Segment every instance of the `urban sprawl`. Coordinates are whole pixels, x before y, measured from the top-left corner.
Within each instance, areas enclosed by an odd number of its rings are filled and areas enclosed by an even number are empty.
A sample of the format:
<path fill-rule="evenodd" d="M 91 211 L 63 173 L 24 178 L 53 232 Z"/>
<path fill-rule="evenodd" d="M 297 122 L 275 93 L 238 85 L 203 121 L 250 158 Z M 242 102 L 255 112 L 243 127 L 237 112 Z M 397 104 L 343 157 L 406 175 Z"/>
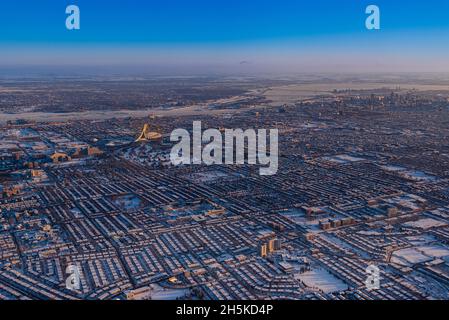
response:
<path fill-rule="evenodd" d="M 378 299 L 449 299 L 449 91 L 385 85 L 367 89 L 332 89 L 306 96 L 276 102 L 273 85 L 289 87 L 290 83 L 234 83 L 200 82 L 190 93 L 177 78 L 176 90 L 171 91 L 168 80 L 157 84 L 154 95 L 147 94 L 146 84 L 138 81 L 111 82 L 110 86 L 84 91 L 73 86 L 71 91 L 59 80 L 46 95 L 29 83 L 21 94 L 21 83 L 3 84 L 0 93 L 0 109 L 5 120 L 0 125 L 0 299 L 324 299 L 329 300 Z M 170 133 L 177 128 L 191 129 L 193 121 L 201 121 L 203 128 L 279 129 L 279 168 L 274 176 L 260 176 L 258 165 L 172 165 L 170 161 Z M 95 109 L 118 113 L 109 118 L 69 117 L 63 115 L 78 110 L 88 113 Z M 66 287 L 68 266 L 77 266 L 80 277 L 79 291 Z M 366 286 L 368 266 L 379 267 L 380 285 L 375 290 Z M 131 112 L 147 108 L 146 115 L 119 113 L 126 100 Z M 25 114 L 36 111 L 49 113 L 48 119 L 35 120 Z M 23 113 L 13 120 L 8 106 L 15 107 Z"/>

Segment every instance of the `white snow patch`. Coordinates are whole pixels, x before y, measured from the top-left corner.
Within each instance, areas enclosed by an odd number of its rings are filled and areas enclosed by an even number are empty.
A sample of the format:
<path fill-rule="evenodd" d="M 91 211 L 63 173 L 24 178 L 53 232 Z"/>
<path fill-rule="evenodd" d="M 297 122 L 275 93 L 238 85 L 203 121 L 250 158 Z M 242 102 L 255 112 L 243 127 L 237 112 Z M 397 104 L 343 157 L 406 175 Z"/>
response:
<path fill-rule="evenodd" d="M 340 291 L 347 290 L 348 286 L 341 280 L 337 278 L 325 270 L 323 269 L 316 269 L 300 274 L 296 274 L 295 278 L 303 282 L 307 286 L 311 288 L 321 290 L 326 293 L 330 293 Z"/>
<path fill-rule="evenodd" d="M 447 223 L 435 219 L 429 218 L 424 218 L 419 220 L 410 222 L 404 223 L 405 226 L 419 228 L 425 230 L 435 227 L 438 227 L 447 226 Z"/>

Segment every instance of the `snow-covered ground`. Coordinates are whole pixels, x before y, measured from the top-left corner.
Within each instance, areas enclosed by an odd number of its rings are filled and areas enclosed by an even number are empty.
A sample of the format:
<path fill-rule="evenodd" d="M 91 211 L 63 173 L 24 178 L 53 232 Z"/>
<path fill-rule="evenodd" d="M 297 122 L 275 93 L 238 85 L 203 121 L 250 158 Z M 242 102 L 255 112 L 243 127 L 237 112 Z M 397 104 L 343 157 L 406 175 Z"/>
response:
<path fill-rule="evenodd" d="M 431 257 L 427 256 L 420 252 L 415 248 L 406 248 L 397 251 L 393 253 L 392 257 L 391 262 L 406 266 L 411 266 L 415 264 L 431 261 L 432 259 Z"/>
<path fill-rule="evenodd" d="M 151 297 L 152 300 L 176 300 L 177 298 L 181 298 L 185 296 L 188 292 L 188 290 L 182 289 L 165 289 L 160 288 L 153 291 Z"/>
<path fill-rule="evenodd" d="M 336 163 L 345 164 L 343 163 L 353 162 L 357 162 L 365 160 L 366 159 L 351 156 L 349 155 L 344 154 L 342 155 L 337 155 L 329 157 L 323 157 L 324 160 Z"/>
<path fill-rule="evenodd" d="M 405 226 L 417 228 L 425 230 L 435 227 L 438 227 L 447 226 L 447 223 L 435 219 L 429 218 L 424 218 L 419 220 L 410 222 L 404 223 Z"/>
<path fill-rule="evenodd" d="M 131 290 L 137 294 L 131 300 L 176 300 L 177 298 L 181 298 L 185 297 L 185 295 L 189 293 L 189 289 L 170 289 L 164 288 L 157 284 L 152 284 L 146 287 L 142 287 L 136 290 Z"/>
<path fill-rule="evenodd" d="M 401 171 L 400 174 L 401 175 L 407 179 L 413 180 L 416 181 L 435 181 L 436 179 L 435 177 L 428 174 L 420 171 L 415 171 L 411 170 L 409 171 Z"/>
<path fill-rule="evenodd" d="M 411 266 L 415 264 L 427 262 L 431 261 L 435 259 L 440 258 L 449 257 L 449 248 L 439 245 L 427 245 L 411 248 L 407 248 L 399 250 L 393 253 L 391 262 L 406 266 Z"/>
<path fill-rule="evenodd" d="M 437 258 L 448 257 L 449 257 L 449 248 L 441 246 L 435 245 L 427 245 L 429 246 L 425 246 L 419 247 L 416 249 L 422 252 L 426 255 Z"/>
<path fill-rule="evenodd" d="M 342 281 L 323 269 L 316 269 L 300 274 L 296 274 L 295 278 L 303 282 L 307 286 L 313 289 L 317 289 L 321 290 L 326 293 L 330 293 L 334 292 L 341 291 L 348 289 L 348 286 Z"/>
<path fill-rule="evenodd" d="M 118 206 L 118 207 L 127 211 L 133 210 L 137 210 L 141 205 L 142 203 L 141 199 L 134 195 L 125 195 L 120 197 L 119 197 L 114 200 L 114 204 Z"/>

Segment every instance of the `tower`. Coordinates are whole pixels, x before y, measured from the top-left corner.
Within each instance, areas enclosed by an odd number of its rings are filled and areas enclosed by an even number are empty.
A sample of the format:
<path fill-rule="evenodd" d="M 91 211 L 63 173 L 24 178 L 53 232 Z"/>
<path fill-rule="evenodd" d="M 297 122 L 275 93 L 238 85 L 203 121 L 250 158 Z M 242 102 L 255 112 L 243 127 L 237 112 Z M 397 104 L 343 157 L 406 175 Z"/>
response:
<path fill-rule="evenodd" d="M 145 123 L 141 133 L 137 139 L 136 138 L 136 142 L 154 141 L 162 138 L 162 136 L 160 133 L 156 132 L 151 132 L 150 129 L 150 125 L 147 123 Z"/>

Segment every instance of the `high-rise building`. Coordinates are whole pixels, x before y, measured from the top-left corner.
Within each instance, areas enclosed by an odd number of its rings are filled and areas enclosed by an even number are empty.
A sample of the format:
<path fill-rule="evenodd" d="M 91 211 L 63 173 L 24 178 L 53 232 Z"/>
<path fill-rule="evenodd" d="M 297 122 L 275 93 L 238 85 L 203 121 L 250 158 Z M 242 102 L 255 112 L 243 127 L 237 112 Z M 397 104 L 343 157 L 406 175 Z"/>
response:
<path fill-rule="evenodd" d="M 264 244 L 261 244 L 259 248 L 260 248 L 260 253 L 261 257 L 265 258 L 266 257 L 268 253 L 267 250 L 268 252 L 268 247 L 266 243 L 262 243 Z"/>
<path fill-rule="evenodd" d="M 271 253 L 275 251 L 275 239 L 271 239 L 270 241 L 269 239 L 268 246 L 268 252 Z"/>
<path fill-rule="evenodd" d="M 274 249 L 276 250 L 280 250 L 282 246 L 282 242 L 281 239 L 274 239 Z"/>

